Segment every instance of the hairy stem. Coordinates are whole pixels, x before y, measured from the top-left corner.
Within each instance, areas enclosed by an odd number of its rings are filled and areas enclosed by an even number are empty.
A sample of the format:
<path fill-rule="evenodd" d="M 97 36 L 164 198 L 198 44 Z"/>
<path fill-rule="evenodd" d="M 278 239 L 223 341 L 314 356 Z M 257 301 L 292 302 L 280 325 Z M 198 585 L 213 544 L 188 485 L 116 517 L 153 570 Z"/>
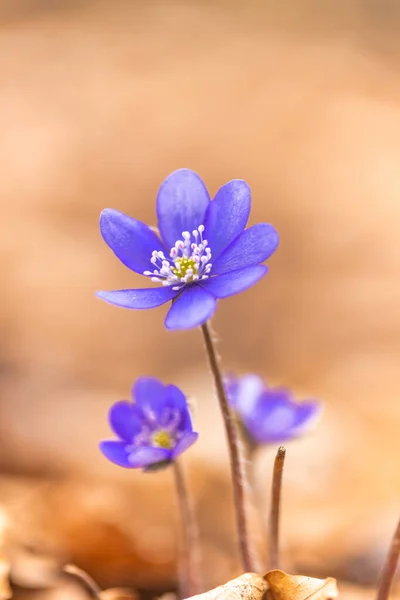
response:
<path fill-rule="evenodd" d="M 389 549 L 383 569 L 381 574 L 379 587 L 377 596 L 377 600 L 388 600 L 390 592 L 399 560 L 400 550 L 400 520 L 399 520 Z"/>
<path fill-rule="evenodd" d="M 280 514 L 281 496 L 283 471 L 286 452 L 285 448 L 282 445 L 278 450 L 275 458 L 273 472 L 271 495 L 271 500 L 269 524 L 269 569 L 274 570 L 279 568 L 279 532 Z"/>
<path fill-rule="evenodd" d="M 209 325 L 206 323 L 202 325 L 202 330 L 205 346 L 224 423 L 228 445 L 232 479 L 236 520 L 241 556 L 243 567 L 246 572 L 254 572 L 254 566 L 249 544 L 248 529 L 245 498 L 245 475 L 243 458 L 240 453 L 240 441 L 239 434 L 235 420 L 227 399 L 218 358 Z"/>
<path fill-rule="evenodd" d="M 174 471 L 176 488 L 182 523 L 182 544 L 180 552 L 179 568 L 180 592 L 182 597 L 185 598 L 200 593 L 199 560 L 199 547 L 197 523 L 186 480 L 179 461 L 174 461 L 173 467 Z"/>

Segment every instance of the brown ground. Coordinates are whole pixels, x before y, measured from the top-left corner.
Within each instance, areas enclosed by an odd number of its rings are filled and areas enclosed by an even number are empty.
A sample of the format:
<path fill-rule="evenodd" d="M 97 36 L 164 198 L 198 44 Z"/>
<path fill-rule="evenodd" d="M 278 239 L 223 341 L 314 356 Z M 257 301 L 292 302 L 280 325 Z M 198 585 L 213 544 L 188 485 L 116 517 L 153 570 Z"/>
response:
<path fill-rule="evenodd" d="M 168 473 L 147 477 L 108 466 L 97 450 L 97 440 L 107 434 L 106 409 L 114 400 L 126 396 L 134 378 L 147 372 L 180 384 L 197 399 L 196 418 L 203 438 L 187 459 L 202 521 L 207 584 L 214 586 L 237 572 L 230 500 L 224 477 L 224 443 L 207 374 L 199 332 L 169 333 L 162 328 L 164 308 L 139 314 L 114 308 L 94 298 L 94 290 L 140 286 L 142 281 L 117 262 L 100 239 L 97 222 L 100 210 L 108 205 L 154 223 L 154 199 L 159 184 L 169 172 L 184 165 L 199 171 L 213 193 L 223 182 L 240 176 L 250 183 L 253 193 L 253 221 L 270 220 L 281 233 L 281 248 L 271 260 L 268 278 L 250 291 L 221 303 L 215 320 L 225 367 L 239 371 L 256 370 L 275 383 L 292 386 L 299 395 L 324 398 L 327 411 L 312 438 L 288 446 L 284 528 L 287 563 L 295 568 L 364 583 L 374 582 L 398 514 L 400 483 L 400 383 L 400 254 L 398 241 L 400 222 L 400 8 L 394 0 L 294 0 L 286 2 L 99 2 L 8 2 L 0 1 L 0 197 L 2 203 L 0 329 L 0 407 L 1 463 L 5 473 L 84 477 L 85 482 L 4 480 L 1 488 L 20 538 L 29 545 L 48 548 L 87 567 L 104 584 L 133 583 L 149 590 L 172 586 L 175 549 L 172 486 Z M 260 496 L 266 500 L 272 451 L 259 457 Z"/>

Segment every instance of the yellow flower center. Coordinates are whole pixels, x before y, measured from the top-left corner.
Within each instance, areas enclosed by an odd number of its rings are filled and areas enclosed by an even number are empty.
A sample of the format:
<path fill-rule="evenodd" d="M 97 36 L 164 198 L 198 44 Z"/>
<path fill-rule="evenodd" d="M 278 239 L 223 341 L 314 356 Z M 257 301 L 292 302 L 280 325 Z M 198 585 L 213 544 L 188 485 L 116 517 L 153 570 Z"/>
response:
<path fill-rule="evenodd" d="M 171 435 L 168 431 L 162 430 L 158 430 L 152 434 L 151 440 L 153 445 L 159 447 L 167 449 L 169 449 L 173 447 L 173 439 Z"/>
<path fill-rule="evenodd" d="M 193 275 L 197 274 L 198 270 L 198 266 L 192 258 L 183 256 L 175 259 L 175 266 L 170 268 L 173 274 L 180 278 L 187 276 L 189 269 L 192 273 L 190 274 L 189 281 L 193 280 Z"/>

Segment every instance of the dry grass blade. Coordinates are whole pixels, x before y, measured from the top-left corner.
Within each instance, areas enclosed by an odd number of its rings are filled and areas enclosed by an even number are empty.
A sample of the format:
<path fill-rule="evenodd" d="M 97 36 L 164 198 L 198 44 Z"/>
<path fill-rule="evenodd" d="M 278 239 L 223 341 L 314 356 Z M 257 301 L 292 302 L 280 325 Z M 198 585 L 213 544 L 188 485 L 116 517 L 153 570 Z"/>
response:
<path fill-rule="evenodd" d="M 270 545 L 269 549 L 270 561 L 270 569 L 277 569 L 279 566 L 279 531 L 280 511 L 282 484 L 283 471 L 286 453 L 286 449 L 282 446 L 280 446 L 277 452 L 274 463 L 272 484 L 271 497 L 271 505 L 269 523 L 269 533 Z"/>
<path fill-rule="evenodd" d="M 6 600 L 12 597 L 12 593 L 9 582 L 10 564 L 9 562 L 1 553 L 0 558 L 0 600 Z"/>
<path fill-rule="evenodd" d="M 92 597 L 97 599 L 101 598 L 101 589 L 98 585 L 86 572 L 79 568 L 74 565 L 66 565 L 63 569 L 65 573 L 71 575 L 81 582 L 85 588 L 90 593 Z"/>
<path fill-rule="evenodd" d="M 12 592 L 9 579 L 10 571 L 10 561 L 3 552 L 3 549 L 6 543 L 6 536 L 9 526 L 9 520 L 8 515 L 2 507 L 0 510 L 0 600 L 6 600 L 12 597 Z"/>
<path fill-rule="evenodd" d="M 399 560 L 400 550 L 400 519 L 399 521 L 391 543 L 383 570 L 381 575 L 377 598 L 377 600 L 386 600 L 389 596 L 395 575 Z"/>

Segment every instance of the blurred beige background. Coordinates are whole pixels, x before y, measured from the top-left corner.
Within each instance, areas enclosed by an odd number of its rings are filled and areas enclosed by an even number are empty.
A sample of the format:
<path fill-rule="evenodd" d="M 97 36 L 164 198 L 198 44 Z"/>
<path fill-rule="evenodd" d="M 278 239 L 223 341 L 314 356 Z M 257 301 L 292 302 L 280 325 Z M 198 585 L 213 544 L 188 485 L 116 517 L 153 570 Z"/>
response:
<path fill-rule="evenodd" d="M 94 290 L 142 286 L 142 279 L 119 264 L 100 238 L 97 216 L 104 207 L 114 207 L 148 223 L 155 223 L 155 198 L 159 184 L 172 170 L 185 166 L 197 170 L 213 193 L 230 178 L 246 178 L 253 192 L 252 222 L 270 221 L 281 233 L 281 246 L 269 262 L 270 274 L 250 291 L 220 303 L 214 322 L 225 369 L 240 371 L 256 370 L 274 384 L 291 386 L 300 397 L 320 397 L 327 403 L 323 419 L 312 437 L 288 446 L 284 533 L 288 564 L 355 581 L 373 582 L 397 517 L 400 486 L 399 396 L 400 324 L 399 234 L 400 220 L 400 6 L 395 0 L 314 0 L 227 2 L 101 2 L 0 2 L 0 193 L 2 212 L 0 271 L 3 292 L 0 297 L 0 461 L 5 473 L 14 473 L 12 486 L 5 477 L 3 495 L 11 507 L 18 496 L 18 519 L 29 518 L 32 496 L 14 488 L 15 476 L 34 476 L 34 499 L 42 503 L 42 484 L 49 476 L 81 478 L 70 502 L 64 479 L 51 483 L 54 504 L 67 497 L 59 510 L 41 511 L 35 526 L 23 526 L 20 537 L 29 536 L 29 544 L 46 544 L 87 565 L 108 585 L 122 578 L 161 590 L 172 581 L 175 549 L 172 486 L 169 473 L 149 477 L 108 466 L 97 450 L 97 441 L 108 434 L 106 411 L 112 402 L 127 395 L 135 377 L 148 373 L 182 385 L 195 402 L 196 421 L 203 437 L 186 459 L 202 519 L 208 583 L 219 583 L 237 570 L 222 429 L 215 408 L 199 331 L 171 333 L 163 329 L 164 308 L 138 313 L 112 307 L 94 298 Z M 266 507 L 272 450 L 261 455 L 256 466 Z M 111 520 L 116 543 L 105 557 L 92 552 Z M 134 487 L 134 517 L 129 513 L 126 486 Z M 134 552 L 136 568 L 114 557 Z M 116 523 L 115 502 L 126 519 Z M 221 558 L 219 572 L 209 572 L 217 557 Z M 159 505 L 160 487 L 168 504 Z M 53 532 L 56 519 L 67 524 Z M 113 572 L 110 555 L 119 566 Z M 87 501 L 87 488 L 96 500 Z"/>

